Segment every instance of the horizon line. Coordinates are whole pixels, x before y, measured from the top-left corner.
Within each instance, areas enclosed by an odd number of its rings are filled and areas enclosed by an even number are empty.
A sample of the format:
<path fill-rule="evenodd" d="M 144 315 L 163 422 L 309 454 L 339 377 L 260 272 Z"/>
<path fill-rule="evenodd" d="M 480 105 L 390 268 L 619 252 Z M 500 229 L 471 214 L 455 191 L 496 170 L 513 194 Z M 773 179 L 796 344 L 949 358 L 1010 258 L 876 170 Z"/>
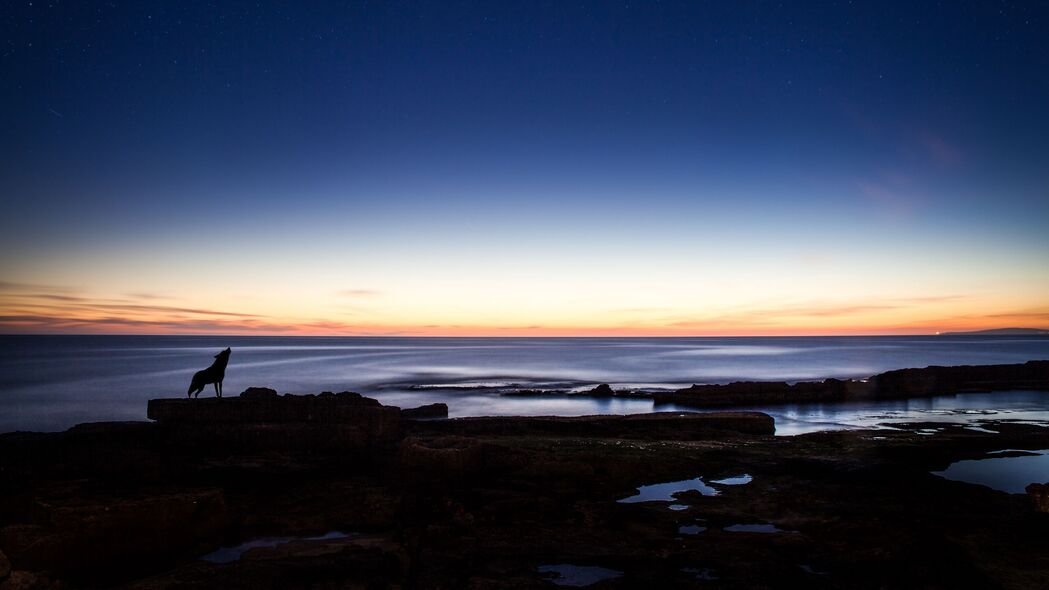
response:
<path fill-rule="evenodd" d="M 233 333 L 224 334 L 208 333 L 110 333 L 104 332 L 92 333 L 78 332 L 66 333 L 54 332 L 34 333 L 0 332 L 0 337 L 44 337 L 48 336 L 65 337 L 199 337 L 226 338 L 272 338 L 276 337 L 293 338 L 422 338 L 460 339 L 471 338 L 509 339 L 532 338 L 556 339 L 643 338 L 677 339 L 688 338 L 796 338 L 835 337 L 839 338 L 886 337 L 917 337 L 950 335 L 1023 336 L 1049 336 L 1049 328 L 1001 328 L 996 329 L 964 331 L 943 331 L 916 333 L 867 333 L 845 334 L 820 333 L 802 334 L 707 334 L 685 335 L 513 335 L 478 335 L 362 334 L 308 334 L 262 333 L 253 334 Z M 989 332 L 1011 329 L 1032 330 L 1030 334 L 994 334 Z"/>

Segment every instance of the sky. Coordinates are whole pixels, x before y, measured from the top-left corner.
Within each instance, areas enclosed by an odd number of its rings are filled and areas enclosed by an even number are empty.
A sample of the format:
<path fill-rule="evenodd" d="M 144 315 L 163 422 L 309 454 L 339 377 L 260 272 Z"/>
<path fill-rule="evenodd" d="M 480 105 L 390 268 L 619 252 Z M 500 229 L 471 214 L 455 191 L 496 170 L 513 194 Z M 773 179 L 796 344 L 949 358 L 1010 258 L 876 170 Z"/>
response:
<path fill-rule="evenodd" d="M 0 21 L 0 333 L 59 333 L 413 335 L 730 335 L 901 334 L 1008 327 L 1049 327 L 1049 9 L 1045 2 L 750 2 L 110 2 L 8 2 Z"/>

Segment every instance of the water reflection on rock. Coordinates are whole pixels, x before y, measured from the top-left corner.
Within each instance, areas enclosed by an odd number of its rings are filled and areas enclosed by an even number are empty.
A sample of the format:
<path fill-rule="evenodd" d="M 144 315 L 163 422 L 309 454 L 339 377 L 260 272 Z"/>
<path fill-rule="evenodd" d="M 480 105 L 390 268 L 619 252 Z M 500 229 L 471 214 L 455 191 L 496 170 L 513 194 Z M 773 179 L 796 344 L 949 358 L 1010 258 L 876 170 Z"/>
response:
<path fill-rule="evenodd" d="M 320 541 L 347 538 L 348 534 L 338 531 L 332 531 L 322 535 L 302 537 L 270 537 L 253 539 L 237 545 L 223 547 L 202 557 L 202 560 L 220 564 L 238 561 L 248 550 L 259 548 L 270 548 L 293 542 Z"/>
<path fill-rule="evenodd" d="M 933 472 L 933 474 L 951 480 L 986 486 L 996 490 L 1014 494 L 1023 494 L 1027 485 L 1033 483 L 1043 483 L 1049 480 L 1049 449 L 1034 451 L 1014 451 L 1008 450 L 988 453 L 991 457 L 980 459 L 959 461 L 952 464 L 944 471 Z"/>
<path fill-rule="evenodd" d="M 537 567 L 540 573 L 550 576 L 549 581 L 555 585 L 564 586 L 582 587 L 592 585 L 602 581 L 622 576 L 624 572 L 598 566 L 585 566 L 570 564 L 559 564 L 555 565 L 544 565 Z"/>
<path fill-rule="evenodd" d="M 621 499 L 618 503 L 633 503 L 655 501 L 669 502 L 675 500 L 674 495 L 678 493 L 691 490 L 700 492 L 703 496 L 717 496 L 719 491 L 705 483 L 702 478 L 698 477 L 693 479 L 654 484 L 639 487 L 636 495 Z"/>

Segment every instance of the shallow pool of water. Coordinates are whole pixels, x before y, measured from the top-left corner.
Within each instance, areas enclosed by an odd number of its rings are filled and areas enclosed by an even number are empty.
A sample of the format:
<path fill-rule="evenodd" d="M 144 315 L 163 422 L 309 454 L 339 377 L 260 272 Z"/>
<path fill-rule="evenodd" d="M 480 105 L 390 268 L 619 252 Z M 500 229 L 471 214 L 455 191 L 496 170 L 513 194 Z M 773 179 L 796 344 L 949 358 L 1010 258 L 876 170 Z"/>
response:
<path fill-rule="evenodd" d="M 1024 494 L 1026 486 L 1032 483 L 1049 483 L 1049 449 L 1032 451 L 1000 451 L 988 454 L 989 458 L 959 461 L 952 464 L 944 471 L 933 472 L 933 474 L 951 480 L 986 486 L 996 490 L 1016 494 Z M 1021 456 L 998 456 L 1005 452 L 1026 453 Z"/>
<path fill-rule="evenodd" d="M 776 435 L 793 435 L 819 431 L 858 428 L 884 428 L 908 422 L 926 422 L 952 424 L 965 424 L 984 429 L 994 429 L 984 422 L 1000 420 L 1049 426 L 1049 392 L 1035 391 L 1002 391 L 989 393 L 970 393 L 904 400 L 882 400 L 858 402 L 792 404 L 769 406 L 751 406 L 732 409 L 762 411 L 775 418 Z"/>
<path fill-rule="evenodd" d="M 701 477 L 692 479 L 654 484 L 639 487 L 636 495 L 618 500 L 619 503 L 633 503 L 655 501 L 672 502 L 675 498 L 675 494 L 690 490 L 698 491 L 705 496 L 715 496 L 719 494 L 718 490 L 706 484 Z"/>
<path fill-rule="evenodd" d="M 624 572 L 598 566 L 583 566 L 571 564 L 557 564 L 555 565 L 544 565 L 537 567 L 540 573 L 550 576 L 549 581 L 555 585 L 581 587 L 588 586 L 606 580 L 622 576 Z"/>
<path fill-rule="evenodd" d="M 725 485 L 743 485 L 748 484 L 754 480 L 749 474 L 744 474 L 740 475 L 711 481 L 710 484 Z"/>
<path fill-rule="evenodd" d="M 680 526 L 678 530 L 679 534 L 688 535 L 694 535 L 698 534 L 707 530 L 707 527 L 699 525 L 683 525 L 685 526 Z"/>
<path fill-rule="evenodd" d="M 297 541 L 316 541 L 346 538 L 348 534 L 338 531 L 332 531 L 322 535 L 303 537 L 269 537 L 253 539 L 237 545 L 223 547 L 200 558 L 200 559 L 214 563 L 229 563 L 239 560 L 245 552 L 257 548 L 269 548 Z"/>
<path fill-rule="evenodd" d="M 726 527 L 722 530 L 729 532 L 767 533 L 782 533 L 791 532 L 779 528 L 774 525 L 766 523 L 754 523 L 752 524 L 737 524 Z"/>

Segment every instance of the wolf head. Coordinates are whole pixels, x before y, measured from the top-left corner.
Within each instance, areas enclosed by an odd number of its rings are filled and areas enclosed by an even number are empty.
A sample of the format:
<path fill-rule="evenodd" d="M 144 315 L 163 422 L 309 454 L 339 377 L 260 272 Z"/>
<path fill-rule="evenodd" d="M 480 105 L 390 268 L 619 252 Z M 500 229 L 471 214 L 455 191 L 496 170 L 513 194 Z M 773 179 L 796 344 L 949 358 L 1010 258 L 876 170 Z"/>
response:
<path fill-rule="evenodd" d="M 228 347 L 224 350 L 217 354 L 214 358 L 218 359 L 222 359 L 224 358 L 228 359 L 231 353 L 231 349 Z"/>

